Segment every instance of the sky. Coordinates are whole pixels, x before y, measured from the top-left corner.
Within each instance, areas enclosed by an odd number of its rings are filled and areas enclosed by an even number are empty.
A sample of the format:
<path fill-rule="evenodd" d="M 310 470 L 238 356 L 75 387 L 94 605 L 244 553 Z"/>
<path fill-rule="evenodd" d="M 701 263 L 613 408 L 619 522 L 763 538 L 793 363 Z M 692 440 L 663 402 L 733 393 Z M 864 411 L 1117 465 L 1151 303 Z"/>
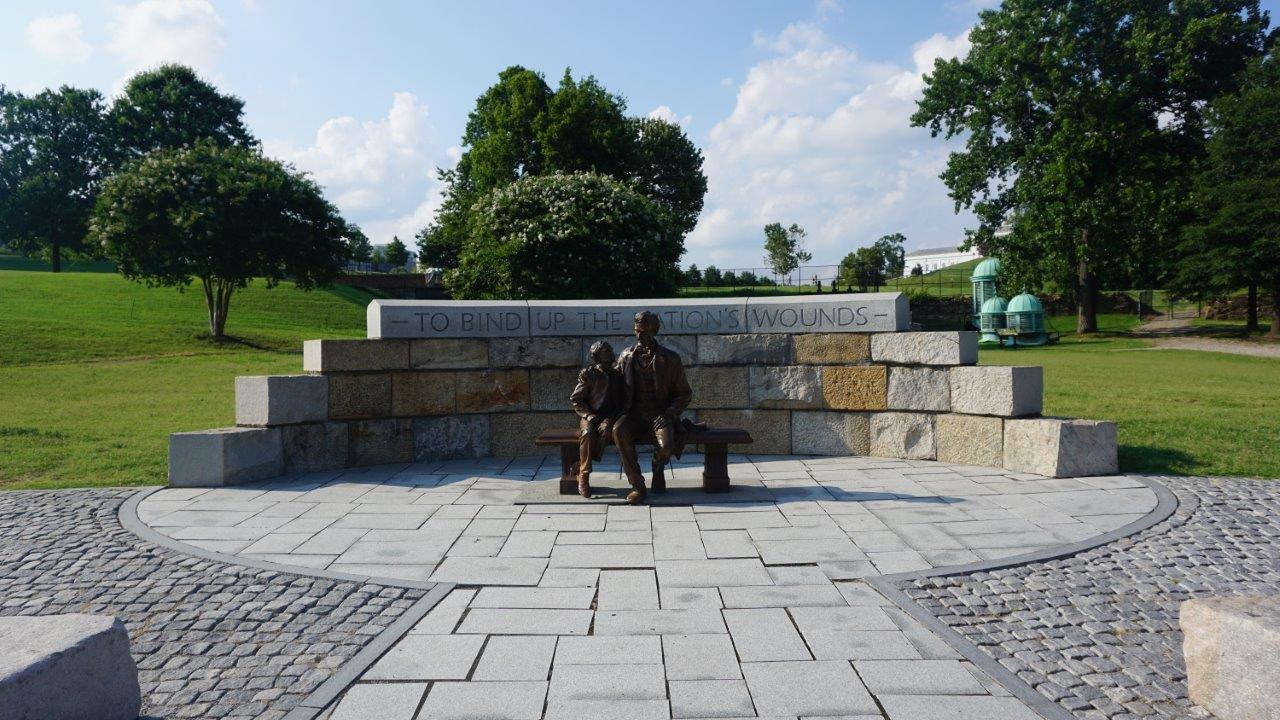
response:
<path fill-rule="evenodd" d="M 165 62 L 186 62 L 221 89 L 245 100 L 246 121 L 267 152 L 311 174 L 338 208 L 380 245 L 396 235 L 407 242 L 430 221 L 441 197 L 435 170 L 455 163 L 468 111 L 503 68 L 518 64 L 542 72 L 554 87 L 566 67 L 577 76 L 590 74 L 626 97 L 630 115 L 659 116 L 679 123 L 704 153 L 709 189 L 699 224 L 687 238 L 684 262 L 731 268 L 762 267 L 763 225 L 797 223 L 807 231 L 814 263 L 830 263 L 885 234 L 903 232 L 908 250 L 958 244 L 974 218 L 956 210 L 938 176 L 954 146 L 908 123 L 934 58 L 962 55 L 978 12 L 998 0 L 812 0 L 789 2 L 756 0 L 467 2 L 290 0 L 93 0 L 73 2 L 11 0 L 0 5 L 0 83 L 23 93 L 66 84 L 97 88 L 111 97 L 132 73 Z M 1275 16 L 1280 0 L 1262 3 Z"/>

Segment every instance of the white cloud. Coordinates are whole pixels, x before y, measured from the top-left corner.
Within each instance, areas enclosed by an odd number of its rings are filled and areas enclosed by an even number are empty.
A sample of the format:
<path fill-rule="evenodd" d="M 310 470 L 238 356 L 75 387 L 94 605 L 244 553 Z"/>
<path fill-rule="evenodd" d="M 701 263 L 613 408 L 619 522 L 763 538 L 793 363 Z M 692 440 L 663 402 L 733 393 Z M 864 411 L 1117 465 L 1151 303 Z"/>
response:
<path fill-rule="evenodd" d="M 40 17 L 33 20 L 26 27 L 27 41 L 40 57 L 53 62 L 68 63 L 82 62 L 88 59 L 91 53 L 91 46 L 84 40 L 82 21 L 74 12 Z"/>
<path fill-rule="evenodd" d="M 835 263 L 848 252 L 889 232 L 904 232 L 910 248 L 961 242 L 967 215 L 957 217 L 938 176 L 951 147 L 908 122 L 924 84 L 920 76 L 931 69 L 935 57 L 967 53 L 967 32 L 953 38 L 937 34 L 915 45 L 910 68 L 865 60 L 852 48 L 835 43 L 814 23 L 795 23 L 773 37 L 755 37 L 755 44 L 772 54 L 748 70 L 731 114 L 712 128 L 705 151 L 709 191 L 698 227 L 689 235 L 687 261 L 731 267 L 761 264 L 764 225 L 770 222 L 798 223 L 808 231 L 808 244 L 816 263 Z"/>
<path fill-rule="evenodd" d="M 681 127 L 686 127 L 692 122 L 692 115 L 688 115 L 680 116 L 668 106 L 664 105 L 660 105 L 649 112 L 647 117 L 655 119 L 661 119 Z"/>
<path fill-rule="evenodd" d="M 224 23 L 209 0 L 143 0 L 135 4 L 116 8 L 113 19 L 108 26 L 109 40 L 108 47 L 136 70 L 151 67 L 168 62 L 183 63 L 208 73 L 226 44 Z"/>
<path fill-rule="evenodd" d="M 286 143 L 268 141 L 264 144 L 267 153 L 290 161 L 309 173 L 325 188 L 326 196 L 337 205 L 347 219 L 360 225 L 373 242 L 386 243 L 396 234 L 408 243 L 416 232 L 428 224 L 440 202 L 440 188 L 436 176 L 436 166 L 451 166 L 457 161 L 457 148 L 440 148 L 428 107 L 411 92 L 394 93 L 387 116 L 374 120 L 360 121 L 352 117 L 340 117 L 325 121 L 316 132 L 314 143 L 307 147 L 296 148 Z"/>

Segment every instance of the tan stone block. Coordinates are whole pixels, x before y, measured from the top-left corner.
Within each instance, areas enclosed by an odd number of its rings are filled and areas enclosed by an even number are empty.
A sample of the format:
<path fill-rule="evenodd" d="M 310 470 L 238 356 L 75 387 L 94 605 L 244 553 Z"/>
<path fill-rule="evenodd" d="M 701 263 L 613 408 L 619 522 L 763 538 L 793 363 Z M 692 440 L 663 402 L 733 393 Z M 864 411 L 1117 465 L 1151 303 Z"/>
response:
<path fill-rule="evenodd" d="M 942 414 L 935 417 L 935 424 L 938 461 L 955 464 L 996 467 L 1003 467 L 1003 422 L 1002 418 L 957 414 Z"/>
<path fill-rule="evenodd" d="M 410 367 L 414 369 L 483 369 L 488 367 L 488 341 L 480 338 L 432 338 L 410 340 Z"/>
<path fill-rule="evenodd" d="M 791 429 L 790 410 L 742 410 L 716 409 L 699 411 L 697 419 L 713 428 L 733 427 L 746 429 L 751 435 L 754 443 L 747 445 L 731 445 L 728 451 L 732 453 L 768 454 L 791 454 Z"/>
<path fill-rule="evenodd" d="M 530 369 L 530 408 L 536 411 L 564 411 L 570 408 L 569 398 L 576 384 L 577 378 L 581 370 L 577 368 Z"/>
<path fill-rule="evenodd" d="M 494 414 L 490 416 L 490 439 L 493 457 L 512 457 L 547 454 L 558 454 L 558 447 L 541 447 L 534 445 L 534 441 L 541 432 L 548 429 L 567 428 L 576 428 L 579 420 L 572 412 L 529 412 L 517 414 Z"/>
<path fill-rule="evenodd" d="M 320 339 L 304 341 L 304 371 L 309 372 L 374 371 L 409 369 L 409 341 L 396 339 Z"/>
<path fill-rule="evenodd" d="M 748 390 L 748 367 L 732 367 L 694 366 L 686 369 L 686 375 L 694 394 L 689 408 L 698 409 L 702 408 L 743 409 L 749 407 Z"/>
<path fill-rule="evenodd" d="M 348 443 L 352 466 L 356 466 L 411 462 L 413 458 L 413 443 L 412 420 L 407 419 L 387 419 L 354 421 L 348 424 L 349 434 Z"/>
<path fill-rule="evenodd" d="M 494 412 L 524 410 L 529 410 L 529 376 L 527 370 L 487 370 L 483 371 L 465 371 L 457 373 L 457 411 L 461 413 Z"/>
<path fill-rule="evenodd" d="M 752 408 L 776 408 L 803 409 L 820 408 L 822 404 L 821 381 L 821 368 L 809 366 L 751 366 L 749 370 L 750 398 Z"/>
<path fill-rule="evenodd" d="M 372 374 L 353 374 L 338 373 L 329 376 L 329 419 L 357 419 L 387 417 L 391 415 L 391 375 L 386 373 Z"/>
<path fill-rule="evenodd" d="M 582 339 L 575 337 L 520 337 L 516 338 L 494 338 L 489 341 L 489 368 L 526 368 L 573 367 L 578 365 L 581 349 Z"/>
<path fill-rule="evenodd" d="M 931 460 L 936 458 L 936 446 L 934 426 L 934 415 L 922 413 L 885 412 L 871 414 L 870 419 L 871 441 L 871 456 L 917 460 Z"/>
<path fill-rule="evenodd" d="M 887 406 L 887 375 L 886 368 L 882 366 L 828 366 L 822 368 L 822 388 L 824 403 L 828 409 L 849 410 L 884 410 Z"/>
<path fill-rule="evenodd" d="M 907 367 L 895 366 L 888 368 L 888 383 L 887 404 L 889 409 L 898 410 L 915 410 L 946 411 L 950 409 L 950 401 L 949 374 L 947 369 L 920 367 Z"/>
<path fill-rule="evenodd" d="M 854 455 L 865 456 L 870 454 L 870 432 L 869 417 L 867 413 L 830 411 L 794 411 L 792 415 L 792 452 L 796 454 L 835 456 Z"/>
<path fill-rule="evenodd" d="M 808 364 L 819 365 L 864 364 L 870 362 L 870 336 L 862 333 L 820 333 L 793 335 L 794 359 L 795 364 Z"/>
<path fill-rule="evenodd" d="M 392 415 L 399 417 L 416 416 L 441 415 L 454 412 L 456 405 L 455 397 L 457 384 L 455 372 L 399 372 L 392 374 Z"/>

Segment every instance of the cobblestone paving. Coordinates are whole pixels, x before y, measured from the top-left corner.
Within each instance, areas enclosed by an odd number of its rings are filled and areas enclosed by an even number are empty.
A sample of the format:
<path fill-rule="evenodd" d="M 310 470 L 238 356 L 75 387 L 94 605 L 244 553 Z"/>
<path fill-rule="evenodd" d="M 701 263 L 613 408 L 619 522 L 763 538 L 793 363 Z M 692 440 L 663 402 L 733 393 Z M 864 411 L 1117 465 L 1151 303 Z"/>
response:
<path fill-rule="evenodd" d="M 134 489 L 0 493 L 0 615 L 42 615 L 74 612 L 118 615 L 128 628 L 144 694 L 144 716 L 171 718 L 280 718 L 423 595 L 425 591 L 312 578 L 246 568 L 189 557 L 150 545 L 120 526 L 116 512 Z"/>
<path fill-rule="evenodd" d="M 908 595 L 1043 694 L 1080 718 L 1120 720 L 1141 717 L 1202 718 L 1210 715 L 1188 701 L 1177 614 L 1180 601 L 1208 595 L 1274 594 L 1280 583 L 1280 482 L 1213 478 L 1160 478 L 1178 497 L 1181 506 L 1172 517 L 1146 531 L 1067 559 L 965 576 L 918 580 L 901 587 Z"/>

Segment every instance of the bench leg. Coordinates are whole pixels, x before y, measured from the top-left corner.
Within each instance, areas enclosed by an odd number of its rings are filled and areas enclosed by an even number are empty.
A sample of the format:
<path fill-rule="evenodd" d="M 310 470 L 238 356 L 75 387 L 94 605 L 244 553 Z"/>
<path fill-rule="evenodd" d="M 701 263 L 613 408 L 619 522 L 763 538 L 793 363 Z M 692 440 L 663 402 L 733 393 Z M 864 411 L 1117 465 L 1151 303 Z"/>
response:
<path fill-rule="evenodd" d="M 575 445 L 560 445 L 560 455 L 562 474 L 559 483 L 559 495 L 577 495 L 577 468 L 579 447 Z"/>
<path fill-rule="evenodd" d="M 723 443 L 704 444 L 703 491 L 707 493 L 725 493 L 730 491 L 730 483 L 727 471 L 727 444 Z"/>

